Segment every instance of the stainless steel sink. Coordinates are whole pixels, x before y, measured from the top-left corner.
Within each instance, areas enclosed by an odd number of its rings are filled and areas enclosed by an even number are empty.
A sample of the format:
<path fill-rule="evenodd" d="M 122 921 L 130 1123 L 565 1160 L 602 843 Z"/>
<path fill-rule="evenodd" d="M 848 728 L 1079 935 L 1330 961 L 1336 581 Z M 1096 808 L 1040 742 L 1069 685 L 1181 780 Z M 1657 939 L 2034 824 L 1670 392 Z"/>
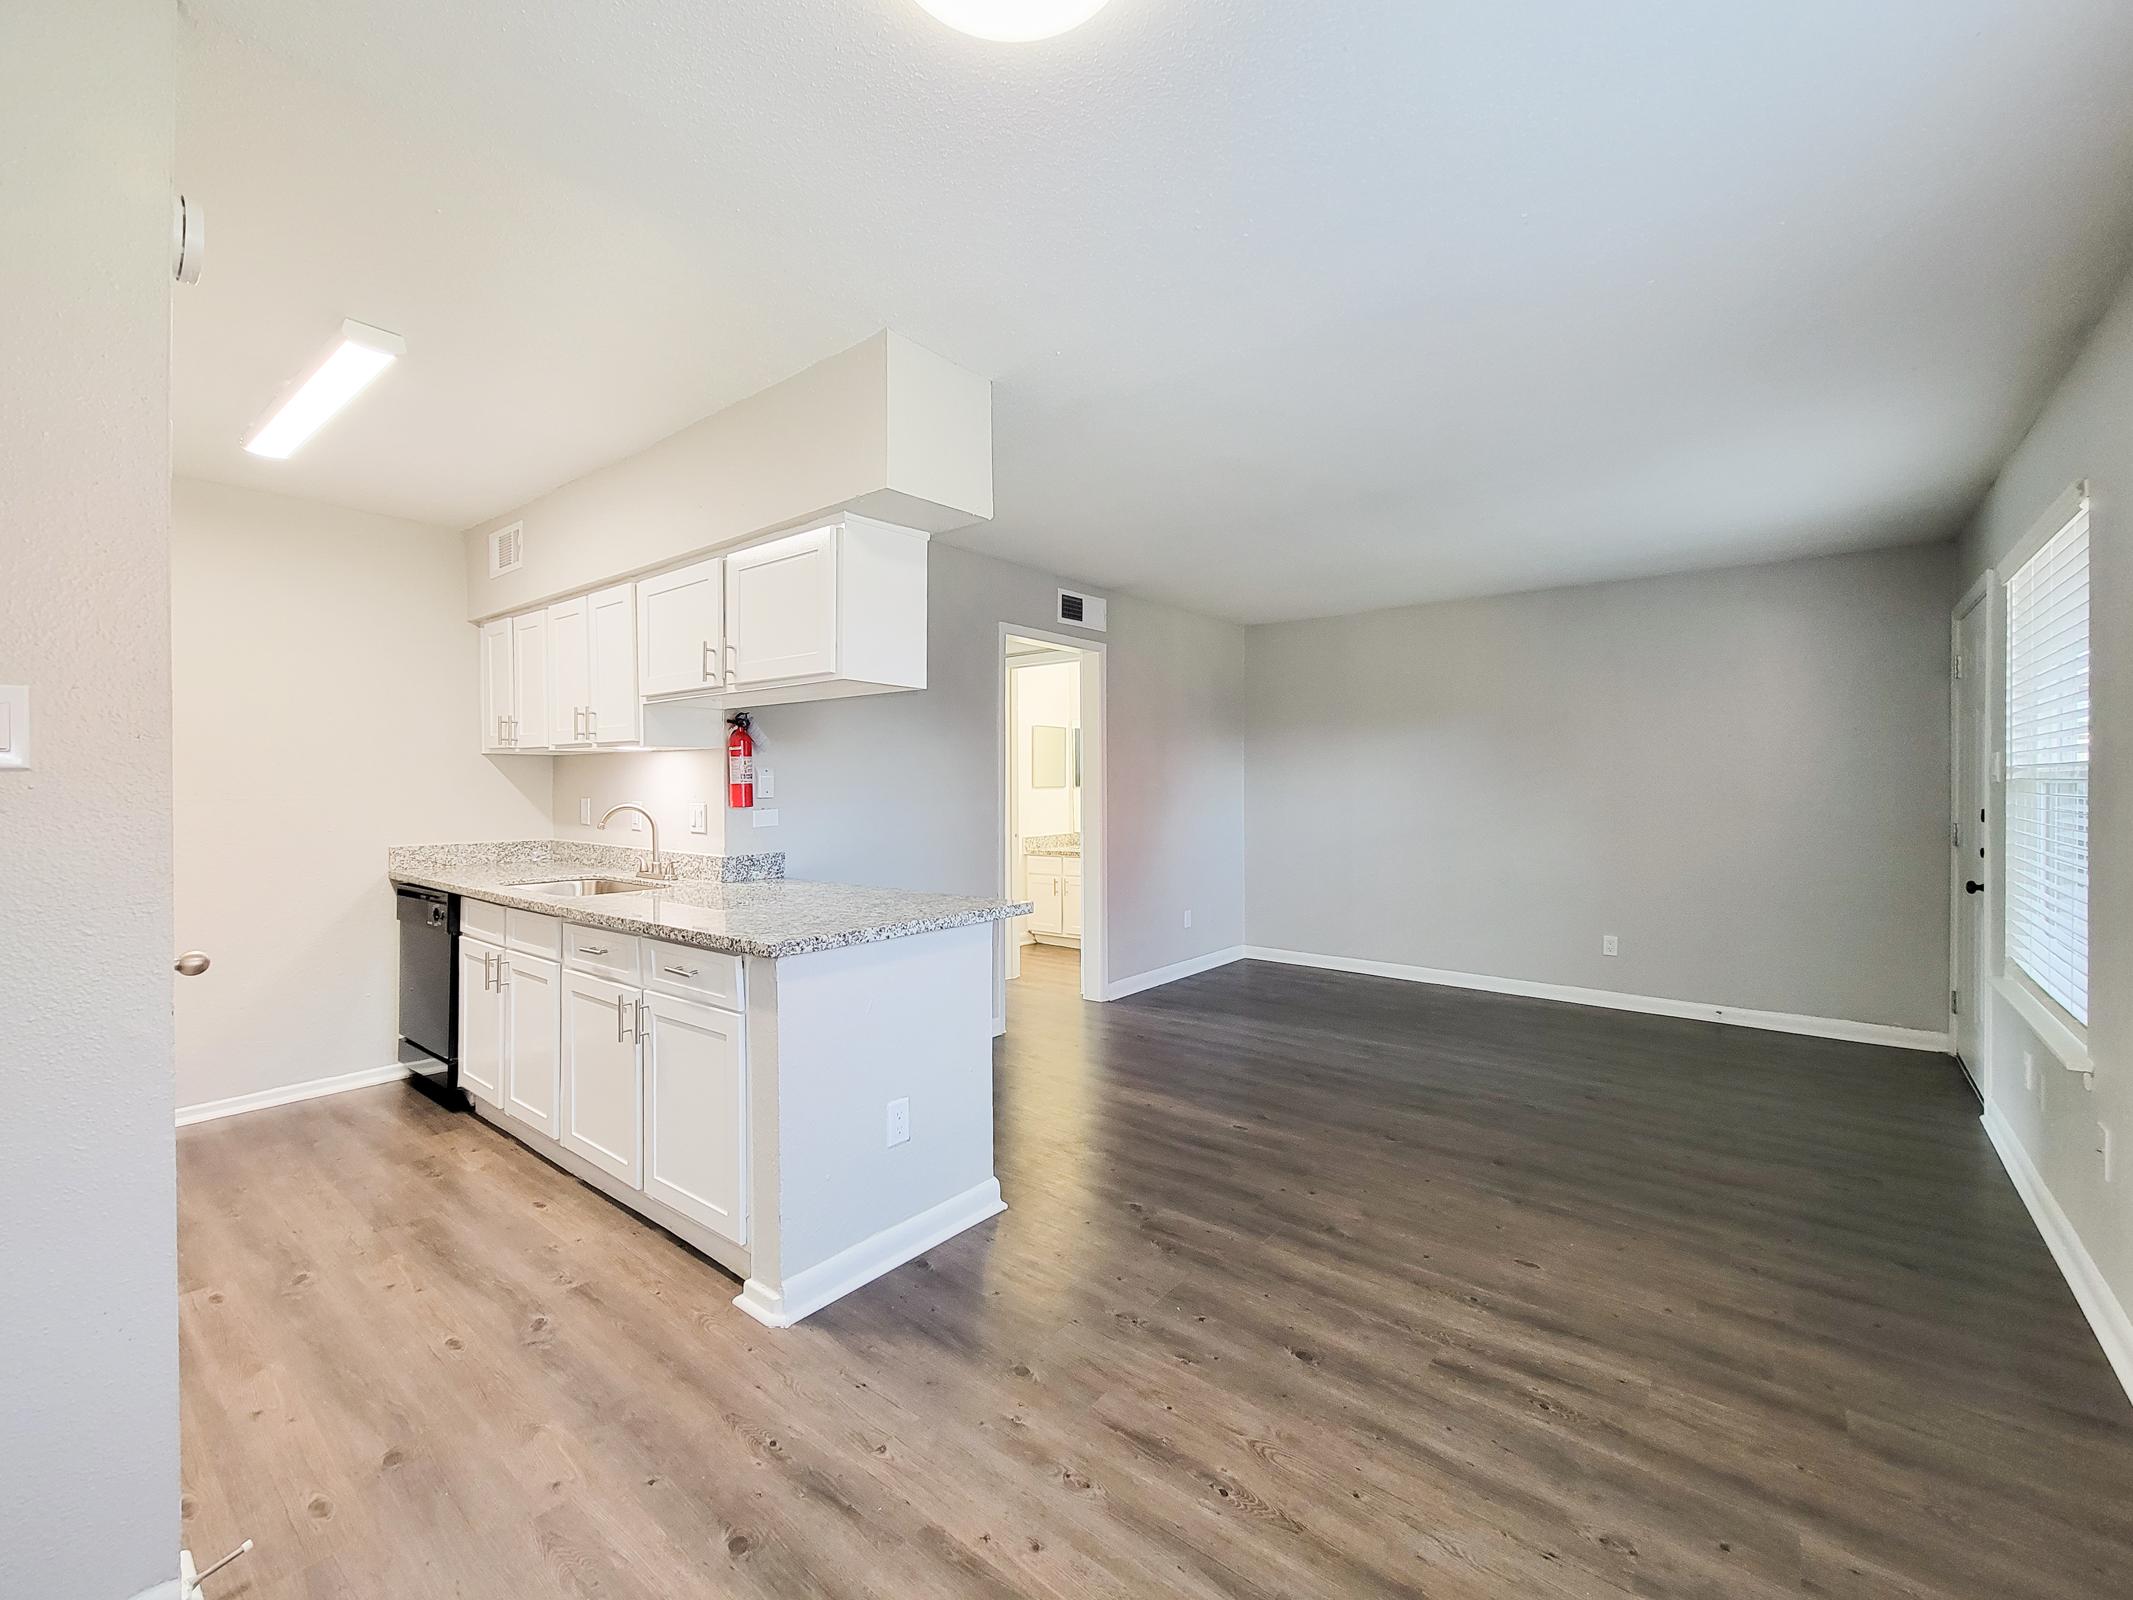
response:
<path fill-rule="evenodd" d="M 652 892 L 671 885 L 656 882 L 605 878 L 576 878 L 516 884 L 512 887 L 529 893 L 556 898 L 575 898 L 614 894 Z"/>

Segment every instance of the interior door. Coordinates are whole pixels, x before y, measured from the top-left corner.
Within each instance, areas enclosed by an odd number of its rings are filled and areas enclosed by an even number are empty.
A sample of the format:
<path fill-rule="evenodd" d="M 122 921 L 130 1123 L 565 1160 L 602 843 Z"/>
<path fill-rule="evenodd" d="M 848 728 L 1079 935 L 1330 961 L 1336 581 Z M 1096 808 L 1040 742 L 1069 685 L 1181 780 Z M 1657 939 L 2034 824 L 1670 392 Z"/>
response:
<path fill-rule="evenodd" d="M 596 743 L 637 743 L 641 737 L 641 704 L 638 687 L 635 586 L 624 584 L 594 593 L 587 601 L 590 639 L 591 682 L 588 697 L 590 735 Z"/>
<path fill-rule="evenodd" d="M 740 1015 L 647 991 L 645 1001 L 644 1073 L 647 1140 L 644 1191 L 733 1242 L 746 1244 L 746 1186 L 745 1059 Z"/>
<path fill-rule="evenodd" d="M 548 742 L 556 746 L 571 746 L 591 743 L 586 714 L 592 704 L 590 618 L 587 598 L 582 597 L 547 608 L 547 653 L 550 664 Z"/>
<path fill-rule="evenodd" d="M 639 693 L 650 696 L 697 691 L 721 686 L 724 600 L 721 560 L 713 559 L 639 581 L 636 585 Z"/>
<path fill-rule="evenodd" d="M 513 648 L 513 629 L 511 619 L 499 619 L 483 625 L 481 632 L 483 715 L 482 748 L 486 751 L 507 751 L 510 747 L 508 720 L 515 714 Z"/>
<path fill-rule="evenodd" d="M 547 748 L 550 742 L 550 664 L 548 656 L 548 615 L 545 610 L 523 614 L 513 619 L 513 683 L 516 708 L 512 746 L 521 750 Z"/>
<path fill-rule="evenodd" d="M 642 1187 L 642 1112 L 637 1015 L 638 991 L 589 975 L 567 971 L 562 976 L 561 1002 L 562 1100 L 561 1140 L 567 1148 L 634 1187 Z"/>
<path fill-rule="evenodd" d="M 553 962 L 508 952 L 502 956 L 502 980 L 505 1005 L 505 1112 L 552 1137 L 559 1135 L 559 966 Z"/>
<path fill-rule="evenodd" d="M 1988 602 L 1982 597 L 1956 621 L 1954 697 L 1955 815 L 1951 826 L 1952 900 L 1955 907 L 1951 1001 L 1957 1052 L 1980 1091 L 1984 1092 L 1982 1034 L 1989 956 L 1990 916 L 1995 897 L 1987 878 L 1989 842 L 1989 769 L 1991 742 L 1991 645 Z"/>
<path fill-rule="evenodd" d="M 499 949 L 462 936 L 458 944 L 459 1082 L 469 1093 L 495 1108 L 502 1102 L 503 1010 L 494 982 Z"/>
<path fill-rule="evenodd" d="M 836 528 L 830 526 L 734 553 L 726 558 L 728 647 L 733 685 L 754 686 L 834 675 L 837 669 L 837 619 Z"/>

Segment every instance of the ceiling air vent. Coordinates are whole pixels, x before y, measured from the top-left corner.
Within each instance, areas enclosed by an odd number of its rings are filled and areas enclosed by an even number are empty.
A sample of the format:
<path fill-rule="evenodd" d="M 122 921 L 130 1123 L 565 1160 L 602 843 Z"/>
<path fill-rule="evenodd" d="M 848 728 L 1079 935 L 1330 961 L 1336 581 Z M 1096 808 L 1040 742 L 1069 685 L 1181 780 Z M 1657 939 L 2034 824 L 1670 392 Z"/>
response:
<path fill-rule="evenodd" d="M 523 559 L 524 528 L 522 520 L 491 531 L 488 537 L 488 576 L 493 579 L 520 569 Z"/>
<path fill-rule="evenodd" d="M 1107 624 L 1107 600 L 1063 589 L 1059 590 L 1057 621 L 1094 631 L 1105 631 Z"/>

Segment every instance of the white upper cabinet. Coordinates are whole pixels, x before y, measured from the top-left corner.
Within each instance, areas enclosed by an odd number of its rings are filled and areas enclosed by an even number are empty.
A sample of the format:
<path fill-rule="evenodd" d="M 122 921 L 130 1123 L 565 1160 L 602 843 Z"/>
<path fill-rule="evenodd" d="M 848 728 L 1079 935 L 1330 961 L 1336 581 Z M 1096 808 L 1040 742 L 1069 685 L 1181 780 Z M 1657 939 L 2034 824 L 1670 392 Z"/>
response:
<path fill-rule="evenodd" d="M 545 750 L 550 746 L 550 665 L 547 642 L 549 635 L 547 611 L 537 611 L 512 617 L 512 678 L 515 707 L 510 748 L 518 751 Z"/>
<path fill-rule="evenodd" d="M 516 709 L 512 621 L 507 618 L 489 622 L 482 627 L 480 641 L 482 672 L 482 747 L 485 751 L 503 753 L 511 751 Z"/>
<path fill-rule="evenodd" d="M 548 743 L 560 748 L 591 744 L 586 713 L 591 703 L 590 597 L 582 597 L 547 608 L 547 641 L 551 665 Z"/>
<path fill-rule="evenodd" d="M 728 688 L 745 689 L 833 676 L 838 672 L 838 527 L 831 526 L 786 537 L 731 554 L 725 560 Z"/>
<path fill-rule="evenodd" d="M 590 656 L 590 684 L 586 724 L 594 744 L 636 744 L 641 738 L 641 698 L 637 644 L 636 587 L 625 583 L 596 592 L 587 600 Z"/>
<path fill-rule="evenodd" d="M 723 686 L 724 603 L 721 560 L 712 559 L 637 581 L 638 692 L 646 697 L 714 691 Z"/>
<path fill-rule="evenodd" d="M 550 661 L 550 743 L 559 749 L 635 743 L 640 737 L 635 587 L 626 583 L 547 607 L 548 652 Z"/>

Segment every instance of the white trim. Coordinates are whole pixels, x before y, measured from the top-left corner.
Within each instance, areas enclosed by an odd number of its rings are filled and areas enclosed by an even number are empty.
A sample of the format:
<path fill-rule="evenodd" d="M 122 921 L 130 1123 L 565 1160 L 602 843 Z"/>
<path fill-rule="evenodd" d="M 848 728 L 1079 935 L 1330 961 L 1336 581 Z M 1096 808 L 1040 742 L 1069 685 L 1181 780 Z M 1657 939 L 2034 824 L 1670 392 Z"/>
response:
<path fill-rule="evenodd" d="M 1948 1054 L 1953 1052 L 1949 1033 L 1801 1014 L 1781 1013 L 1390 963 L 1250 946 L 1244 952 L 1246 959 L 1390 978 L 1404 981 L 1542 999 L 1647 1014 L 1694 1019 L 1757 1029 Z"/>
<path fill-rule="evenodd" d="M 2011 966 L 2009 970 L 1994 980 L 1995 989 L 2046 1047 L 2068 1069 L 2085 1075 L 2094 1073 L 2094 1063 L 2083 1036 L 2060 1015 L 2057 1007 L 2030 983 L 2025 973 Z"/>
<path fill-rule="evenodd" d="M 189 1595 L 199 1593 L 197 1587 L 188 1586 L 180 1577 L 174 1577 L 152 1585 L 133 1596 L 130 1600 L 186 1600 Z"/>
<path fill-rule="evenodd" d="M 2023 1201 L 2127 1395 L 2133 1400 L 2133 1320 L 2111 1289 L 2011 1127 L 1996 1107 L 1989 1106 L 1981 1120 L 2007 1174 Z"/>
<path fill-rule="evenodd" d="M 403 1080 L 411 1074 L 411 1066 L 399 1062 L 389 1066 L 304 1082 L 178 1108 L 175 1122 L 180 1127 Z"/>
<path fill-rule="evenodd" d="M 734 1305 L 771 1328 L 784 1329 L 952 1237 L 1006 1209 L 996 1177 L 983 1182 L 847 1248 L 816 1265 L 786 1277 L 783 1293 L 753 1277 L 748 1278 Z"/>
<path fill-rule="evenodd" d="M 1246 957 L 1247 951 L 1243 945 L 1236 945 L 1119 980 L 1109 985 L 1103 998 L 1108 1001 L 1114 1001 L 1230 964 Z"/>
<path fill-rule="evenodd" d="M 2003 697 L 1996 695 L 2002 649 L 1996 571 L 1988 566 L 1967 590 L 1950 615 L 1950 656 L 1959 656 L 1963 624 L 1980 605 L 1984 606 L 1985 660 L 1965 663 L 1963 677 L 1950 681 L 1950 819 L 1960 838 L 1977 828 L 1987 854 L 1977 870 L 1985 885 L 1978 926 L 1983 945 L 1975 974 L 1966 972 L 1960 930 L 1970 858 L 1967 844 L 1958 854 L 1951 843 L 1949 891 L 1949 984 L 1951 995 L 1965 991 L 1966 976 L 1975 990 L 1989 986 L 1990 978 L 1977 982 L 1978 973 L 1989 973 L 1995 964 L 1999 873 L 1990 854 L 1997 832 L 1996 819 L 1971 823 L 1961 792 L 1962 705 L 1967 685 L 1980 685 L 1985 747 L 1979 754 L 1986 764 L 1976 777 L 1988 818 L 1994 809 L 1992 762 L 2002 729 L 1995 725 L 1995 707 L 2003 705 Z M 1950 1053 L 1957 1055 L 1980 1098 L 1989 1101 L 1992 1090 L 1991 1033 L 1984 992 L 1968 995 L 1977 1028 L 1978 1062 L 1964 1062 L 1955 1046 L 1960 1030 L 1952 1008 L 1949 1018 Z"/>

